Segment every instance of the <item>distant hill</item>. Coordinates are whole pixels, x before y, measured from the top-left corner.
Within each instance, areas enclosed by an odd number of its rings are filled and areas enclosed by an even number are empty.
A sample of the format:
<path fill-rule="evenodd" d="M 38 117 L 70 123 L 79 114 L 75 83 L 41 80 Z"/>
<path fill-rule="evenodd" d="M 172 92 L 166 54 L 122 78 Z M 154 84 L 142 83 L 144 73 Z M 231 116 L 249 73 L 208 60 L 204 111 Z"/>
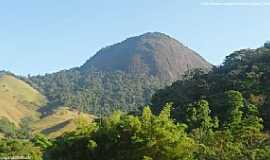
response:
<path fill-rule="evenodd" d="M 76 120 L 83 119 L 86 121 L 91 122 L 94 117 L 84 113 L 65 107 L 57 107 L 59 108 L 54 110 L 50 109 L 50 112 L 46 112 L 47 100 L 41 93 L 22 80 L 11 73 L 5 72 L 0 72 L 0 119 L 6 119 L 15 125 L 17 129 L 22 128 L 22 120 L 25 118 L 32 118 L 31 126 L 34 134 L 38 133 L 42 133 L 54 138 L 62 134 L 62 133 L 71 131 L 77 128 L 75 124 Z M 1 127 L 5 127 L 0 125 L 0 138 L 6 135 L 1 131 Z"/>
<path fill-rule="evenodd" d="M 189 69 L 198 68 L 202 68 L 208 70 L 212 67 L 209 63 L 198 54 L 178 41 L 165 34 L 157 32 L 152 33 L 147 33 L 140 36 L 129 38 L 124 41 L 100 50 L 97 54 L 88 60 L 81 68 L 82 71 L 88 71 L 92 68 L 102 71 L 123 71 L 129 73 L 138 74 L 142 74 L 151 75 L 163 80 L 172 80 L 174 81 L 180 79 L 184 72 Z"/>
<path fill-rule="evenodd" d="M 106 114 L 116 110 L 121 110 L 125 112 L 136 112 L 140 106 L 144 105 L 150 102 L 151 96 L 159 89 L 171 83 L 176 80 L 181 79 L 185 72 L 197 68 L 201 68 L 206 71 L 210 70 L 212 66 L 198 54 L 171 37 L 162 33 L 153 32 L 155 33 L 148 33 L 135 37 L 129 38 L 124 41 L 100 50 L 82 66 L 68 70 L 64 70 L 56 73 L 30 77 L 29 82 L 34 86 L 38 86 L 39 90 L 49 99 L 50 107 L 56 106 L 72 106 L 82 111 L 86 111 L 95 114 Z"/>
<path fill-rule="evenodd" d="M 39 114 L 37 111 L 40 107 L 46 104 L 46 98 L 36 90 L 34 89 L 28 84 L 23 81 L 18 79 L 15 77 L 11 75 L 1 73 L 0 78 L 0 117 L 4 117 L 8 118 L 8 120 L 14 123 L 18 126 L 22 118 L 27 117 L 37 118 Z"/>

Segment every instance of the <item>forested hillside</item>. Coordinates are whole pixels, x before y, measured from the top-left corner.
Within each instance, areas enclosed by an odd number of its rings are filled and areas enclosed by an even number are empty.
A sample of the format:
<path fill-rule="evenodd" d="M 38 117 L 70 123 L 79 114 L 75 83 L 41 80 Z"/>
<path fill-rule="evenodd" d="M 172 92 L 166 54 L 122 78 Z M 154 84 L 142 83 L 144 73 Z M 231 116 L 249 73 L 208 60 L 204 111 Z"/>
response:
<path fill-rule="evenodd" d="M 168 102 L 173 102 L 174 106 L 174 118 L 182 122 L 186 121 L 186 118 L 183 114 L 188 104 L 203 99 L 208 101 L 213 114 L 211 115 L 220 117 L 220 121 L 225 121 L 228 115 L 226 113 L 228 109 L 226 101 L 224 98 L 224 93 L 229 90 L 235 90 L 241 92 L 244 98 L 245 103 L 242 112 L 247 112 L 247 107 L 249 103 L 255 105 L 260 115 L 263 119 L 265 129 L 270 129 L 270 50 L 269 43 L 265 43 L 264 46 L 257 49 L 245 49 L 237 51 L 226 57 L 224 63 L 220 66 L 215 67 L 211 72 L 207 73 L 200 70 L 195 70 L 187 75 L 186 75 L 184 80 L 176 82 L 170 86 L 157 92 L 152 98 L 153 110 L 158 112 L 163 108 L 159 107 Z"/>
<path fill-rule="evenodd" d="M 30 78 L 32 83 L 37 84 L 40 89 L 47 97 L 50 100 L 48 106 L 47 110 L 50 110 L 56 107 L 64 105 L 65 106 L 70 106 L 84 112 L 89 112 L 96 115 L 102 115 L 110 113 L 116 110 L 121 110 L 125 112 L 134 112 L 138 111 L 138 106 L 143 106 L 145 103 L 150 102 L 152 94 L 158 89 L 163 87 L 168 83 L 160 81 L 157 77 L 142 75 L 135 75 L 122 72 L 102 72 L 90 71 L 86 74 L 81 73 L 79 70 L 75 69 L 74 70 L 64 71 L 50 75 L 33 77 Z"/>
<path fill-rule="evenodd" d="M 105 114 L 110 113 L 115 110 L 120 110 L 126 112 L 136 112 L 140 106 L 149 103 L 152 95 L 156 90 L 164 87 L 177 79 L 181 79 L 185 71 L 197 68 L 201 68 L 206 71 L 210 70 L 212 66 L 198 54 L 174 39 L 162 33 L 148 33 L 138 36 L 130 38 L 124 41 L 102 49 L 89 59 L 85 64 L 80 67 L 62 71 L 56 73 L 30 77 L 27 81 L 46 95 L 50 102 L 48 109 L 62 105 L 74 107 L 86 112 L 90 112 L 96 114 Z"/>

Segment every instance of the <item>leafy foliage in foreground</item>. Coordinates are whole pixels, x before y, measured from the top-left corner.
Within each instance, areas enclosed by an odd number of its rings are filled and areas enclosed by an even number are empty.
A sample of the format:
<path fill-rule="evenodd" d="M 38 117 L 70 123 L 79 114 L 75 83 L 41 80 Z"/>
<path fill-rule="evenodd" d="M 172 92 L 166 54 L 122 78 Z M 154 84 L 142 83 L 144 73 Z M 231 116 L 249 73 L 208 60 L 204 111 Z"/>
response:
<path fill-rule="evenodd" d="M 38 160 L 42 158 L 45 160 L 72 160 L 76 159 L 81 160 L 107 160 L 109 159 L 116 160 L 194 160 L 264 160 L 270 158 L 270 139 L 269 134 L 262 132 L 263 127 L 261 118 L 259 116 L 257 108 L 253 105 L 249 104 L 246 112 L 242 112 L 241 109 L 244 105 L 244 100 L 241 93 L 236 91 L 227 91 L 225 94 L 226 104 L 229 109 L 225 112 L 228 116 L 224 122 L 219 121 L 217 117 L 213 117 L 209 109 L 209 105 L 206 100 L 202 100 L 189 104 L 185 112 L 187 120 L 187 124 L 177 122 L 171 118 L 171 104 L 166 104 L 162 111 L 157 115 L 152 114 L 150 107 L 145 107 L 142 114 L 139 116 L 130 115 L 119 112 L 115 112 L 109 116 L 91 123 L 84 121 L 77 121 L 77 130 L 73 132 L 65 134 L 57 139 L 51 140 L 40 134 L 36 135 L 31 141 L 19 140 L 0 140 L 0 156 L 25 156 L 30 155 L 33 160 Z"/>
<path fill-rule="evenodd" d="M 251 105 L 249 107 L 249 111 L 245 113 L 241 112 L 240 109 L 244 101 L 242 96 L 239 92 L 233 91 L 226 92 L 229 109 L 227 113 L 230 115 L 225 123 L 220 127 L 217 118 L 211 116 L 207 100 L 203 100 L 190 104 L 186 113 L 188 125 L 176 122 L 170 118 L 171 109 L 171 105 L 167 104 L 158 116 L 153 115 L 149 107 L 145 107 L 141 116 L 126 115 L 120 112 L 116 112 L 102 121 L 102 126 L 99 122 L 88 125 L 79 124 L 82 126 L 77 131 L 63 136 L 57 139 L 52 147 L 46 152 L 46 156 L 50 159 L 60 160 L 61 159 L 70 160 L 74 159 L 97 160 L 105 160 L 109 159 L 122 160 L 180 160 L 202 160 L 206 159 L 221 160 L 251 160 L 255 159 L 262 160 L 270 158 L 270 136 L 262 132 L 262 122 L 257 113 L 257 108 Z"/>
<path fill-rule="evenodd" d="M 31 160 L 42 160 L 42 153 L 39 147 L 35 147 L 31 142 L 27 141 L 20 140 L 0 139 L 0 158 L 3 159 L 16 159 L 31 158 Z"/>
<path fill-rule="evenodd" d="M 157 160 L 162 159 L 190 159 L 193 157 L 193 153 L 196 149 L 195 141 L 188 137 L 185 131 L 186 125 L 175 123 L 170 117 L 170 107 L 168 104 L 158 116 L 153 115 L 149 107 L 145 107 L 143 114 L 139 117 L 123 114 L 120 112 L 114 112 L 110 117 L 105 118 L 101 126 L 94 124 L 90 126 L 82 128 L 76 132 L 68 134 L 57 140 L 54 147 L 49 152 L 53 159 L 61 159 L 63 158 L 67 160 L 77 159 L 106 160 L 110 159 L 125 160 L 153 159 Z"/>

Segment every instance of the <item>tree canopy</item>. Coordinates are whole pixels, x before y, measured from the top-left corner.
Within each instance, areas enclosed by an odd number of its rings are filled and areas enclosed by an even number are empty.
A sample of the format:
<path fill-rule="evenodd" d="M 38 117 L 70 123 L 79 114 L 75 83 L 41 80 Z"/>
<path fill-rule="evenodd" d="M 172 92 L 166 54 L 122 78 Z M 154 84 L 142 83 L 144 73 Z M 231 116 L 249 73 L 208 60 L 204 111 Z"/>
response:
<path fill-rule="evenodd" d="M 228 115 L 223 111 L 225 111 L 234 106 L 237 113 L 232 113 L 239 119 L 243 113 L 247 110 L 249 104 L 254 104 L 258 109 L 259 114 L 263 119 L 265 129 L 270 129 L 270 111 L 269 107 L 270 97 L 270 50 L 266 43 L 263 47 L 256 49 L 245 49 L 237 51 L 227 56 L 223 64 L 214 68 L 211 72 L 207 73 L 200 70 L 194 70 L 185 75 L 184 80 L 178 81 L 167 87 L 155 93 L 152 99 L 152 108 L 155 113 L 159 113 L 163 105 L 168 102 L 173 102 L 175 109 L 173 116 L 181 122 L 184 121 L 184 116 L 185 106 L 201 99 L 205 99 L 209 102 L 209 106 L 212 115 L 218 116 L 221 122 L 223 123 Z M 227 91 L 231 91 L 229 90 L 239 91 L 242 95 L 244 99 L 239 101 L 240 104 L 227 104 L 232 102 L 225 100 L 229 96 Z"/>

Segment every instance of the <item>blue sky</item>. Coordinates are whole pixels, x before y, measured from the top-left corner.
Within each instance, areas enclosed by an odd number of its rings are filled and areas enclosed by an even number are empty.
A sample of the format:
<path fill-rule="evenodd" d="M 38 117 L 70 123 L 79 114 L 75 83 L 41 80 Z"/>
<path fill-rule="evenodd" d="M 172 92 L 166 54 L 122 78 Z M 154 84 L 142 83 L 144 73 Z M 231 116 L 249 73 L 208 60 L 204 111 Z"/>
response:
<path fill-rule="evenodd" d="M 165 33 L 175 38 L 196 51 L 213 64 L 220 64 L 226 55 L 241 48 L 255 48 L 261 46 L 265 41 L 270 40 L 270 23 L 269 19 L 270 11 L 270 6 L 209 6 L 201 5 L 201 2 L 208 2 L 197 0 L 188 0 L 184 3 L 179 0 L 75 0 L 9 0 L 0 2 L 0 70 L 8 70 L 20 75 L 49 73 L 81 65 L 101 48 L 123 40 L 131 36 L 135 36 L 147 32 L 157 31 Z M 262 1 L 258 0 L 253 2 L 270 2 L 269 0 Z"/>

